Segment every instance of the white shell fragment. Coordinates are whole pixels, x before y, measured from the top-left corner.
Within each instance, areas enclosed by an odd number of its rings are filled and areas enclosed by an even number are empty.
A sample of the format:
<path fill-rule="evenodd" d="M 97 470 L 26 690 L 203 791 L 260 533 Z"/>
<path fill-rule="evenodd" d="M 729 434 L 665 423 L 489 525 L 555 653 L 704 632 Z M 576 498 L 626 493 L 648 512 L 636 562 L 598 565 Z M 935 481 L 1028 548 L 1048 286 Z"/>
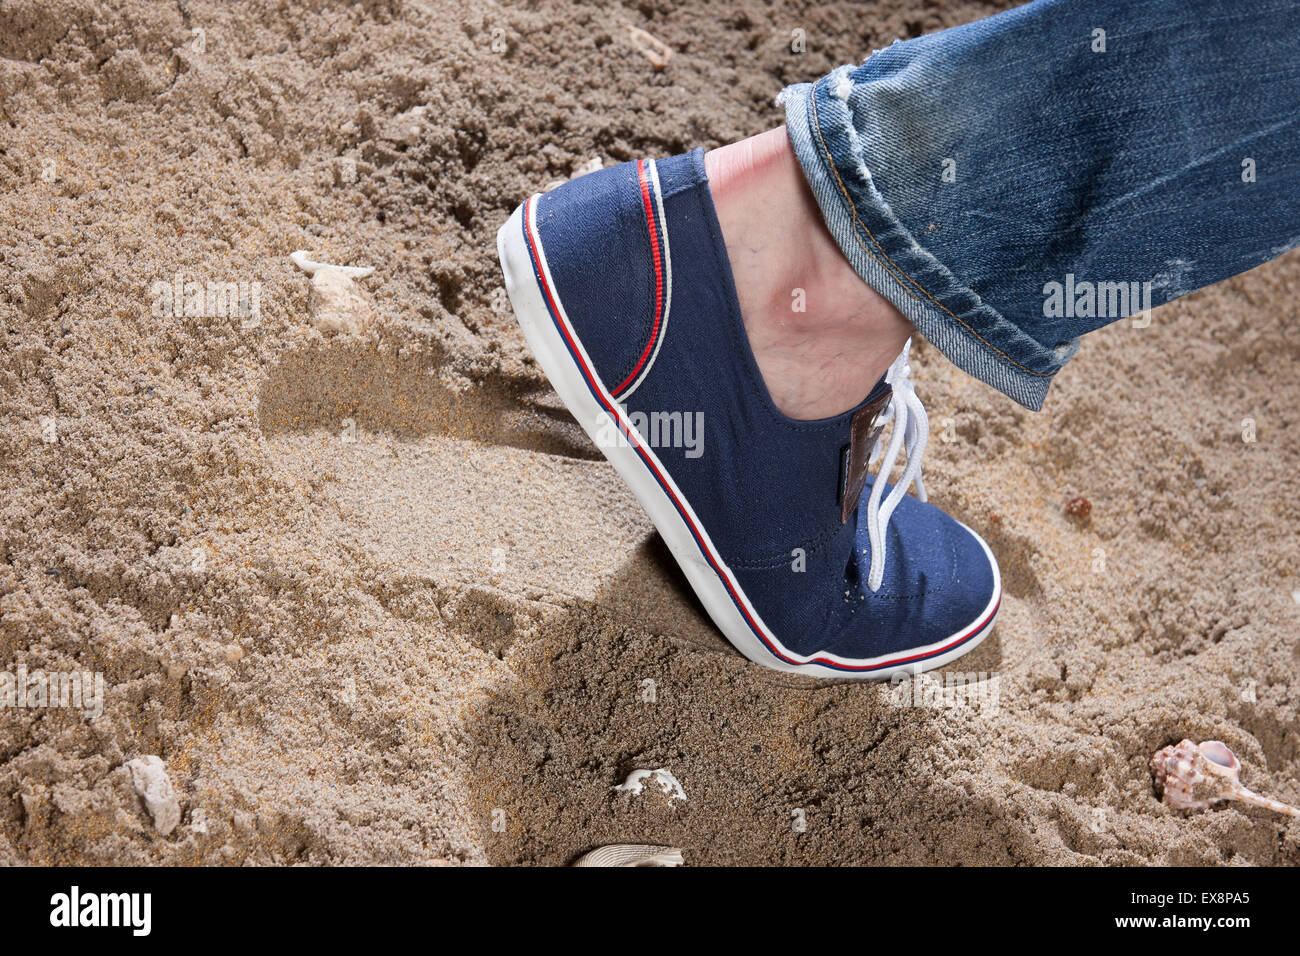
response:
<path fill-rule="evenodd" d="M 306 250 L 297 250 L 290 254 L 291 260 L 300 268 L 309 275 L 315 275 L 318 271 L 326 269 L 335 270 L 351 278 L 363 278 L 373 273 L 376 267 L 365 267 L 341 266 L 318 262 L 310 259 Z"/>
<path fill-rule="evenodd" d="M 353 279 L 368 276 L 374 271 L 373 267 L 349 267 L 324 264 L 308 258 L 305 250 L 298 250 L 291 254 L 292 261 L 312 277 L 308 300 L 309 318 L 315 327 L 326 333 L 354 333 L 363 331 L 375 321 L 375 312 L 364 292 L 353 284 Z"/>
<path fill-rule="evenodd" d="M 1220 741 L 1207 741 L 1198 745 L 1185 738 L 1180 743 L 1160 749 L 1151 759 L 1150 764 L 1157 788 L 1162 792 L 1163 802 L 1176 809 L 1189 810 L 1204 809 L 1221 802 L 1233 800 L 1292 816 L 1300 817 L 1300 809 L 1260 795 L 1243 786 L 1239 780 L 1241 765 L 1233 751 Z"/>
<path fill-rule="evenodd" d="M 317 271 L 312 277 L 308 300 L 309 317 L 313 325 L 324 332 L 342 332 L 353 333 L 362 331 L 371 325 L 375 318 L 374 310 L 363 291 L 356 287 L 351 278 L 336 268 L 325 268 Z"/>
<path fill-rule="evenodd" d="M 165 837 L 180 823 L 181 811 L 161 757 L 153 755 L 132 759 L 126 765 L 130 771 L 133 787 L 142 799 L 156 829 Z"/>
<path fill-rule="evenodd" d="M 564 184 L 564 183 L 604 168 L 603 160 L 598 154 L 583 162 L 576 162 L 571 166 L 572 172 L 568 180 L 563 179 L 551 181 L 543 187 L 542 192 L 548 192 Z"/>
<path fill-rule="evenodd" d="M 652 770 L 636 770 L 631 773 L 623 784 L 615 786 L 614 790 L 620 792 L 627 792 L 633 795 L 640 795 L 644 789 L 644 782 L 648 779 L 654 779 L 659 785 L 663 793 L 669 794 L 669 801 L 680 799 L 685 802 L 687 798 L 680 783 L 669 769 L 661 768 Z"/>
<path fill-rule="evenodd" d="M 647 59 L 655 71 L 660 71 L 664 69 L 674 53 L 673 49 L 656 37 L 644 30 L 629 24 L 627 28 L 631 45 Z"/>
<path fill-rule="evenodd" d="M 598 848 L 584 855 L 571 865 L 575 867 L 674 867 L 684 865 L 684 860 L 681 849 L 663 846 L 614 844 Z"/>
<path fill-rule="evenodd" d="M 584 175 L 601 170 L 603 167 L 603 161 L 601 156 L 597 155 L 584 162 L 574 164 L 571 178 L 577 178 Z"/>

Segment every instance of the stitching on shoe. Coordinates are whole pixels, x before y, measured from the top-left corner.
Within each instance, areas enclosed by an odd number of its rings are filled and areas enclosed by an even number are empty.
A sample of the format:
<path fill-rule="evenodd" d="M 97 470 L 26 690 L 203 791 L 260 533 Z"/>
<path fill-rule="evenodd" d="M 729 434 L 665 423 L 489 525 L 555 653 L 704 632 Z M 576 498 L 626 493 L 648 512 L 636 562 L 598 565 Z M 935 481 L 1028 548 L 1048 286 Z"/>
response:
<path fill-rule="evenodd" d="M 949 575 L 944 581 L 926 589 L 908 594 L 890 595 L 873 594 L 873 599 L 884 601 L 905 601 L 936 594 L 947 589 L 956 575 L 957 559 L 957 550 L 950 537 L 948 547 L 951 560 Z M 726 560 L 727 566 L 733 569 L 752 571 L 769 571 L 781 569 L 790 563 L 789 551 L 771 559 L 747 562 Z M 807 557 L 820 553 L 827 541 L 822 539 L 814 546 L 810 547 L 812 540 L 791 546 L 795 548 L 804 548 Z M 851 553 L 859 550 L 855 543 L 850 549 Z"/>
<path fill-rule="evenodd" d="M 790 563 L 790 549 L 786 549 L 770 557 L 747 560 L 733 560 L 725 558 L 729 568 L 757 571 L 774 570 Z M 834 541 L 845 526 L 837 522 L 834 526 L 790 547 L 803 548 L 807 556 L 819 555 L 826 550 L 826 546 Z M 949 577 L 936 587 L 909 595 L 899 595 L 897 599 L 904 599 L 932 594 L 948 586 L 953 578 L 956 570 L 950 570 Z M 950 568 L 955 569 L 957 565 L 957 550 L 950 538 L 948 546 L 952 561 Z M 851 546 L 850 552 L 859 550 L 855 544 Z"/>
<path fill-rule="evenodd" d="M 624 382 L 633 368 L 644 346 L 634 349 L 629 358 L 622 358 L 622 347 L 612 348 L 608 361 L 613 374 L 606 375 L 597 366 L 596 358 L 592 358 L 592 373 L 607 390 L 611 390 L 611 383 Z M 631 309 L 617 314 L 628 323 L 630 335 L 634 330 L 637 341 L 644 343 L 653 330 L 654 316 L 654 286 L 652 273 L 649 291 L 651 305 L 647 315 L 646 310 L 638 309 L 636 315 L 631 315 Z M 550 192 L 539 194 L 536 207 L 537 240 L 545 250 L 544 226 L 561 221 L 562 211 L 550 209 L 547 200 L 556 198 Z M 589 335 L 598 335 L 603 340 L 607 340 L 612 324 L 593 327 Z M 557 278 L 554 292 L 559 303 L 567 312 L 568 308 L 561 297 Z M 603 260 L 607 254 L 602 246 L 597 255 Z M 575 334 L 579 328 L 575 324 Z"/>
<path fill-rule="evenodd" d="M 667 237 L 666 210 L 663 205 L 662 190 L 657 188 L 658 183 L 657 174 L 649 167 L 650 160 L 637 160 L 636 165 L 637 193 L 646 215 L 650 254 L 655 278 L 648 331 L 639 339 L 645 344 L 635 351 L 631 369 L 619 380 L 619 384 L 609 391 L 614 401 L 625 401 L 636 388 L 648 375 L 662 346 L 668 322 L 672 291 L 670 249 Z M 658 221 L 662 213 L 664 222 Z"/>
<path fill-rule="evenodd" d="M 727 561 L 728 567 L 752 570 L 770 570 L 790 563 L 790 550 L 794 548 L 802 548 L 807 556 L 817 555 L 826 550 L 826 546 L 836 539 L 845 526 L 837 522 L 834 526 L 830 526 L 806 539 L 769 557 L 763 557 L 747 560 Z"/>
<path fill-rule="evenodd" d="M 904 595 L 872 595 L 875 600 L 900 602 L 936 594 L 948 588 L 957 576 L 957 549 L 952 537 L 948 535 L 948 549 L 951 560 L 948 577 L 941 583 L 934 587 Z M 752 561 L 733 561 L 723 558 L 729 568 L 750 571 L 770 571 L 782 568 L 790 562 L 790 552 L 786 551 L 777 557 Z M 829 538 L 833 538 L 837 535 L 832 534 L 819 536 L 802 543 L 793 545 L 792 548 L 804 548 L 807 556 L 819 554 Z M 849 553 L 858 551 L 855 537 Z"/>

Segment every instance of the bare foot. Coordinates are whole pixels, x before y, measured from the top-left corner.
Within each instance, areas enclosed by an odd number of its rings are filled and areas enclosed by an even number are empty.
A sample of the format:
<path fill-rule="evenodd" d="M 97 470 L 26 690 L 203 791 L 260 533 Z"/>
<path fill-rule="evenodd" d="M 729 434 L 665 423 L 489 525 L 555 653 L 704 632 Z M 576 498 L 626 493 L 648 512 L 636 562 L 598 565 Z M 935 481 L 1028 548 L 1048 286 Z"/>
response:
<path fill-rule="evenodd" d="M 705 154 L 706 171 L 735 280 L 744 324 L 762 376 L 778 409 L 794 419 L 816 419 L 837 415 L 859 404 L 897 356 L 914 329 L 901 313 L 856 274 L 828 231 L 791 148 L 783 126 Z"/>

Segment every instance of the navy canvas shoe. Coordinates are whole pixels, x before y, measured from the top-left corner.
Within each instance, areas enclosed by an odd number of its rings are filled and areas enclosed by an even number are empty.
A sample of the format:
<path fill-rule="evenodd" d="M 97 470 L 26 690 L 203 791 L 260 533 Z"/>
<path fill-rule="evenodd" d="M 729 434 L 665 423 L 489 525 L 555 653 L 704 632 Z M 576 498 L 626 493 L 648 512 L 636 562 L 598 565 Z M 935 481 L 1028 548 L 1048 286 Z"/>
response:
<path fill-rule="evenodd" d="M 883 679 L 938 667 L 971 650 L 989 633 L 999 606 L 1002 588 L 996 561 L 980 536 L 924 501 L 919 468 L 929 426 L 910 384 L 906 350 L 860 406 L 832 419 L 792 420 L 775 408 L 750 349 L 700 151 L 668 159 L 635 161 L 588 174 L 523 203 L 498 233 L 498 250 L 511 303 L 534 354 L 560 396 L 640 500 L 719 629 L 747 658 L 770 668 L 816 675 Z M 904 447 L 908 458 L 898 485 L 872 480 L 866 470 L 874 452 L 886 477 Z M 892 422 L 888 448 L 879 447 L 883 427 Z M 905 494 L 914 482 L 921 500 Z"/>

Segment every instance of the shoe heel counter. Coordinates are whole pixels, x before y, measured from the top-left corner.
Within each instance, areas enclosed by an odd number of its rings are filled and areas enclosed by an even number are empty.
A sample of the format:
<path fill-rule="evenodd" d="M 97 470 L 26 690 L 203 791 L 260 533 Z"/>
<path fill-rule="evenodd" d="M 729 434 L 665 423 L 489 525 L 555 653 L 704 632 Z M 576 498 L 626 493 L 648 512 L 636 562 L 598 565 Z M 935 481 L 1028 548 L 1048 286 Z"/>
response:
<path fill-rule="evenodd" d="M 652 161 L 637 161 L 586 174 L 536 198 L 534 226 L 544 253 L 550 280 L 566 318 L 577 335 L 602 382 L 616 399 L 630 395 L 649 368 L 663 328 L 667 302 L 669 262 L 660 196 Z"/>

